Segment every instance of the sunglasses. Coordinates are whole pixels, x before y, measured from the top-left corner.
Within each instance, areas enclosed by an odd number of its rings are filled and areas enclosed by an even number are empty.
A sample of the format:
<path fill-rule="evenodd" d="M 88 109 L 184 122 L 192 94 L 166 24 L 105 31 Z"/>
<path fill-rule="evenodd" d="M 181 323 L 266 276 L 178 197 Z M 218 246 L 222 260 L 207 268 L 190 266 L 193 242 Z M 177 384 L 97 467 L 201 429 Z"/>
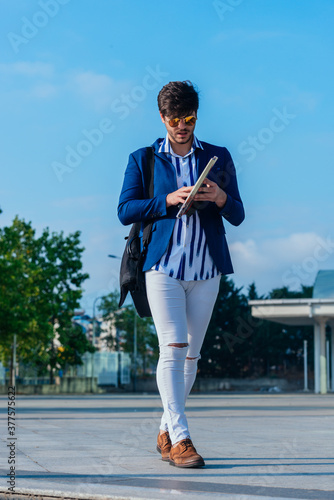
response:
<path fill-rule="evenodd" d="M 188 117 L 180 118 L 174 118 L 169 120 L 168 122 L 169 126 L 173 128 L 177 127 L 182 118 L 183 119 L 185 124 L 186 125 L 194 125 L 196 122 L 197 118 L 194 116 L 186 116 Z"/>

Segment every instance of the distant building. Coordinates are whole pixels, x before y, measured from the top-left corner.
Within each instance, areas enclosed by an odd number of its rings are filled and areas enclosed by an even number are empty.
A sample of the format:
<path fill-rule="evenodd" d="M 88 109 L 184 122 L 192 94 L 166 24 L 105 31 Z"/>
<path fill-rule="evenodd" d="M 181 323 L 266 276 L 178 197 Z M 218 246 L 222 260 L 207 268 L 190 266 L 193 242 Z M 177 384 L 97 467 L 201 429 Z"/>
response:
<path fill-rule="evenodd" d="M 75 315 L 72 319 L 74 324 L 80 326 L 83 330 L 88 340 L 93 343 L 93 336 L 94 338 L 94 346 L 101 352 L 115 351 L 115 348 L 109 347 L 114 343 L 111 341 L 108 342 L 108 339 L 116 339 L 116 328 L 115 328 L 113 319 L 111 316 L 109 320 L 104 320 L 101 315 L 95 318 L 95 325 L 94 325 L 93 318 L 86 314 L 85 315 L 85 311 L 76 311 Z M 93 330 L 93 325 L 95 327 L 95 333 Z"/>

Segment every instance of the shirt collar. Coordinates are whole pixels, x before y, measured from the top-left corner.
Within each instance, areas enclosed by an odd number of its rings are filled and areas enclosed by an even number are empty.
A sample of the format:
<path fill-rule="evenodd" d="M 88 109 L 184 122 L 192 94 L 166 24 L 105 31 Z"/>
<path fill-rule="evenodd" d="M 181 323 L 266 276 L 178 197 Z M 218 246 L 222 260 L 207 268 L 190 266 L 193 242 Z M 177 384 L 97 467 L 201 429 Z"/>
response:
<path fill-rule="evenodd" d="M 173 150 L 168 137 L 168 133 L 167 132 L 166 136 L 161 143 L 158 152 L 161 153 L 161 152 L 173 155 L 174 156 L 178 157 L 181 155 L 177 155 Z M 194 134 L 193 138 L 193 142 L 190 150 L 185 157 L 186 157 L 194 153 L 195 149 L 199 148 L 203 150 L 204 149 L 201 143 Z"/>

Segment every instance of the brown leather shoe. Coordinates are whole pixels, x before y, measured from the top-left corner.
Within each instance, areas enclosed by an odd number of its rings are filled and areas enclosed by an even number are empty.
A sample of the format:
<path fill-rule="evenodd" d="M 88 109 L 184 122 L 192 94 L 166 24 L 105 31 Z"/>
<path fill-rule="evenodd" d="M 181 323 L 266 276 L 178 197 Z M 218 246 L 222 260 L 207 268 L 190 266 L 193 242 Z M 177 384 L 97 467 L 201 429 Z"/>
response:
<path fill-rule="evenodd" d="M 171 447 L 171 442 L 170 437 L 168 431 L 161 433 L 159 432 L 157 440 L 157 452 L 158 450 L 160 454 L 161 452 L 162 460 L 164 461 L 168 461 Z"/>
<path fill-rule="evenodd" d="M 178 467 L 191 468 L 196 468 L 205 466 L 205 463 L 202 457 L 197 453 L 195 448 L 193 445 L 191 440 L 188 438 L 180 441 L 177 445 L 172 447 L 170 451 L 169 457 L 169 461 L 171 465 Z"/>

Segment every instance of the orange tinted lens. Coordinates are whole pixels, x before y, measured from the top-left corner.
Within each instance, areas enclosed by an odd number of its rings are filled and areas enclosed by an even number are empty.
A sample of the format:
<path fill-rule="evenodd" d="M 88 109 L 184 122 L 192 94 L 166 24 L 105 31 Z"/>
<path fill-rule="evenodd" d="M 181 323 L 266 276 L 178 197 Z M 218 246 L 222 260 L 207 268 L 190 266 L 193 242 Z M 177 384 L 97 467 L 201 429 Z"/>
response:
<path fill-rule="evenodd" d="M 194 125 L 196 121 L 196 117 L 192 116 L 189 116 L 184 119 L 186 125 Z"/>
<path fill-rule="evenodd" d="M 180 121 L 180 119 L 179 118 L 175 118 L 170 120 L 169 121 L 169 125 L 174 128 L 175 127 L 177 127 Z"/>

